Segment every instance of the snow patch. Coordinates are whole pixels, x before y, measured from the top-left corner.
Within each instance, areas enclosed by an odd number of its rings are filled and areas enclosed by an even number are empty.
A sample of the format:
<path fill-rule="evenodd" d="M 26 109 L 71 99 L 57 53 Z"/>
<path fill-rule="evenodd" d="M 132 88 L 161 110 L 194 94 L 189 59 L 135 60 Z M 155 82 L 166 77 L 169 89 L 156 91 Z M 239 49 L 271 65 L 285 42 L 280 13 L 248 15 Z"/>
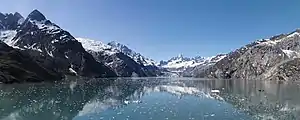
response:
<path fill-rule="evenodd" d="M 15 44 L 17 41 L 18 40 L 14 40 L 12 39 L 16 36 L 17 32 L 14 30 L 7 30 L 3 31 L 0 31 L 0 40 L 4 42 L 8 45 L 15 48 L 16 47 L 18 46 L 15 46 Z"/>
<path fill-rule="evenodd" d="M 103 52 L 107 55 L 112 55 L 118 52 L 119 52 L 119 51 L 115 49 L 110 46 L 105 44 L 100 41 L 94 40 L 83 38 L 76 38 L 76 40 L 77 40 L 81 43 L 85 50 L 90 51 L 88 50 L 95 52 Z"/>
<path fill-rule="evenodd" d="M 208 64 L 212 64 L 217 62 L 221 60 L 227 56 L 225 55 L 221 55 L 209 57 L 201 57 L 189 58 L 185 58 L 181 56 L 183 55 L 178 56 L 180 57 L 175 57 L 167 61 L 167 64 L 163 65 L 161 65 L 161 67 L 166 68 L 176 69 L 183 68 L 195 67 L 201 65 Z"/>
<path fill-rule="evenodd" d="M 69 68 L 69 70 L 70 72 L 75 74 L 76 76 L 77 74 L 77 73 L 73 68 Z"/>
<path fill-rule="evenodd" d="M 46 52 L 49 56 L 54 57 L 52 51 L 50 51 L 46 48 L 45 47 Z"/>
<path fill-rule="evenodd" d="M 134 51 L 130 49 L 126 46 L 122 44 L 115 41 L 111 41 L 113 42 L 108 43 L 108 45 L 114 48 L 128 56 L 138 63 L 145 66 L 155 66 L 156 64 L 157 63 L 153 60 L 141 55 L 141 54 Z"/>
<path fill-rule="evenodd" d="M 67 35 L 64 35 L 60 36 L 60 39 L 63 39 L 67 37 Z"/>
<path fill-rule="evenodd" d="M 56 40 L 52 40 L 51 42 L 52 44 L 56 42 L 58 42 L 58 40 L 54 39 Z"/>
<path fill-rule="evenodd" d="M 34 44 L 28 47 L 26 46 L 24 46 L 24 48 L 34 50 L 40 52 L 41 52 L 43 51 L 39 48 L 34 46 L 36 46 L 36 43 L 34 43 Z"/>
<path fill-rule="evenodd" d="M 287 37 L 291 37 L 300 36 L 300 33 L 296 32 L 293 32 L 293 33 L 287 36 Z"/>
<path fill-rule="evenodd" d="M 290 58 L 295 58 L 299 57 L 299 53 L 295 51 L 290 50 L 286 50 L 282 49 L 283 52 Z"/>
<path fill-rule="evenodd" d="M 204 63 L 204 61 L 198 63 L 195 61 L 194 60 L 190 61 L 185 61 L 175 60 L 170 62 L 166 65 L 162 66 L 164 68 L 181 68 L 194 67 Z"/>

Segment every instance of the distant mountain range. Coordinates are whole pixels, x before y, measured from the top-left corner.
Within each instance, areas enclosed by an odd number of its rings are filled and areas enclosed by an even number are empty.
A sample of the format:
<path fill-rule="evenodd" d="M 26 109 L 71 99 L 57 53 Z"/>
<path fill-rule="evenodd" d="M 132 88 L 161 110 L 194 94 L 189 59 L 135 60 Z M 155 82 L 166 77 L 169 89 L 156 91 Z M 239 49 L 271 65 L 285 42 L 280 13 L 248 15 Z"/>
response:
<path fill-rule="evenodd" d="M 38 10 L 34 10 L 25 18 L 18 13 L 0 14 L 0 82 L 6 83 L 25 82 L 53 81 L 63 79 L 66 75 L 70 75 L 88 77 L 152 77 L 156 76 L 179 77 L 197 77 L 220 78 L 256 79 L 286 80 L 299 78 L 300 39 L 300 29 L 288 34 L 283 34 L 266 39 L 258 40 L 243 47 L 227 54 L 221 54 L 211 57 L 203 57 L 199 56 L 190 58 L 180 55 L 165 61 L 156 62 L 152 59 L 148 58 L 124 45 L 115 41 L 110 42 L 106 44 L 98 40 L 93 40 L 85 38 L 75 38 L 68 32 L 49 20 Z"/>
<path fill-rule="evenodd" d="M 220 54 L 216 56 L 209 57 L 205 57 L 197 56 L 192 58 L 186 57 L 185 57 L 181 54 L 179 55 L 170 59 L 166 61 L 160 61 L 160 63 L 158 65 L 159 67 L 172 73 L 177 74 L 172 76 L 178 76 L 189 77 L 194 76 L 194 72 L 196 72 L 197 68 L 200 67 L 202 68 L 207 67 L 213 65 L 217 62 L 226 57 L 226 54 Z"/>

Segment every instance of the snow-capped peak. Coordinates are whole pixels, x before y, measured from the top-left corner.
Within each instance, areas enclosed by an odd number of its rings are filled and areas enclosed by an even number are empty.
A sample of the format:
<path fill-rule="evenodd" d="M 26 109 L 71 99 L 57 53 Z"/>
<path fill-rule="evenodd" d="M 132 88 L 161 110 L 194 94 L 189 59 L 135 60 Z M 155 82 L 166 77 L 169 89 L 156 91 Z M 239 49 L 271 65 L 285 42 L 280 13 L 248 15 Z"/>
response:
<path fill-rule="evenodd" d="M 167 61 L 161 61 L 159 65 L 160 66 L 164 68 L 173 69 L 184 69 L 201 65 L 206 64 L 216 63 L 217 62 L 224 58 L 227 55 L 223 54 L 220 54 L 220 55 L 209 57 L 205 57 L 197 56 L 192 58 L 184 57 L 181 55 L 174 57 Z"/>
<path fill-rule="evenodd" d="M 125 45 L 122 44 L 115 41 L 111 41 L 113 42 L 109 42 L 108 45 L 112 46 L 112 47 L 117 49 L 121 52 L 130 57 L 134 60 L 141 65 L 146 66 L 155 66 L 156 64 L 157 63 L 153 60 L 143 56 L 141 54 L 134 51 L 129 48 Z"/>
<path fill-rule="evenodd" d="M 293 32 L 288 35 L 288 37 L 300 36 L 300 29 L 295 29 L 297 30 Z"/>
<path fill-rule="evenodd" d="M 160 65 L 158 65 L 164 68 L 172 68 L 176 69 L 181 68 L 193 67 L 199 65 L 199 64 L 204 62 L 206 60 L 202 57 L 198 57 L 192 58 L 185 57 L 181 54 L 177 55 L 179 56 L 173 57 L 169 60 L 167 61 L 162 61 Z"/>
<path fill-rule="evenodd" d="M 112 47 L 117 49 L 123 53 L 130 56 L 135 56 L 133 55 L 139 54 L 134 51 L 130 49 L 126 46 L 122 44 L 115 41 L 111 41 L 113 42 L 109 42 L 108 45 Z"/>
<path fill-rule="evenodd" d="M 101 42 L 101 41 L 89 39 L 83 38 L 76 38 L 77 41 L 78 39 L 79 43 L 80 41 L 82 45 L 87 51 L 91 50 L 89 51 L 99 52 L 103 52 L 108 55 L 111 55 L 116 53 L 119 52 L 117 49 L 113 48 L 113 47 Z"/>
<path fill-rule="evenodd" d="M 29 19 L 38 21 L 42 21 L 46 20 L 46 18 L 42 13 L 35 9 L 35 10 L 31 12 L 28 16 Z"/>

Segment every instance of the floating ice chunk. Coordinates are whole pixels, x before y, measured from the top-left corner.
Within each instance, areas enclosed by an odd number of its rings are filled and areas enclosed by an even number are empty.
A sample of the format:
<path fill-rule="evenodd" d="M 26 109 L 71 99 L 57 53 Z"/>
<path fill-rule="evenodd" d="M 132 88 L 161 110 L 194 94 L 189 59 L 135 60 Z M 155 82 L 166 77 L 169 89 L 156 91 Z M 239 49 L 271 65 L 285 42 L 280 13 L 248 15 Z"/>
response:
<path fill-rule="evenodd" d="M 136 100 L 132 101 L 132 103 L 141 103 L 141 101 L 139 100 Z"/>
<path fill-rule="evenodd" d="M 219 93 L 221 91 L 217 90 L 211 90 L 212 93 Z"/>
<path fill-rule="evenodd" d="M 129 104 L 129 101 L 125 100 L 124 102 L 125 104 Z"/>

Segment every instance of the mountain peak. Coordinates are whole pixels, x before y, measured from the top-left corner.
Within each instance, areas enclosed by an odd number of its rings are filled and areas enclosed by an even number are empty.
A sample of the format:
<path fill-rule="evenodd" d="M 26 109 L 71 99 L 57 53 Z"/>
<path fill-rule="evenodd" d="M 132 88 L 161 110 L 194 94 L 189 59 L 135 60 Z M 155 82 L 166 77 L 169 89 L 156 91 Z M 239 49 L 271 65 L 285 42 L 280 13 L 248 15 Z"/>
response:
<path fill-rule="evenodd" d="M 176 57 L 180 58 L 183 58 L 183 54 L 180 54 Z"/>
<path fill-rule="evenodd" d="M 40 21 L 46 20 L 46 18 L 41 12 L 36 9 L 32 11 L 28 16 L 29 19 Z"/>
<path fill-rule="evenodd" d="M 125 45 L 117 42 L 116 41 L 112 41 L 107 44 L 108 45 L 116 49 L 126 55 L 130 57 L 135 61 L 140 64 L 146 66 L 153 66 L 155 65 L 155 61 L 146 57 L 142 56 L 141 54 L 136 52 L 133 50 L 129 48 Z"/>
<path fill-rule="evenodd" d="M 15 11 L 14 16 L 19 18 L 23 18 L 23 17 L 20 13 L 16 12 Z"/>
<path fill-rule="evenodd" d="M 106 45 L 112 46 L 112 47 L 117 49 L 122 52 L 126 54 L 137 54 L 132 50 L 127 47 L 127 46 L 115 41 L 112 41 L 110 42 Z"/>
<path fill-rule="evenodd" d="M 107 44 L 113 47 L 120 47 L 124 48 L 125 46 L 126 49 L 130 49 L 128 47 L 116 41 L 112 41 Z"/>
<path fill-rule="evenodd" d="M 182 61 L 183 60 L 189 60 L 191 58 L 185 57 L 184 58 L 183 54 L 179 54 L 176 56 L 171 58 L 169 61 L 178 60 Z"/>
<path fill-rule="evenodd" d="M 300 28 L 298 28 L 297 27 L 296 32 L 300 33 Z"/>

